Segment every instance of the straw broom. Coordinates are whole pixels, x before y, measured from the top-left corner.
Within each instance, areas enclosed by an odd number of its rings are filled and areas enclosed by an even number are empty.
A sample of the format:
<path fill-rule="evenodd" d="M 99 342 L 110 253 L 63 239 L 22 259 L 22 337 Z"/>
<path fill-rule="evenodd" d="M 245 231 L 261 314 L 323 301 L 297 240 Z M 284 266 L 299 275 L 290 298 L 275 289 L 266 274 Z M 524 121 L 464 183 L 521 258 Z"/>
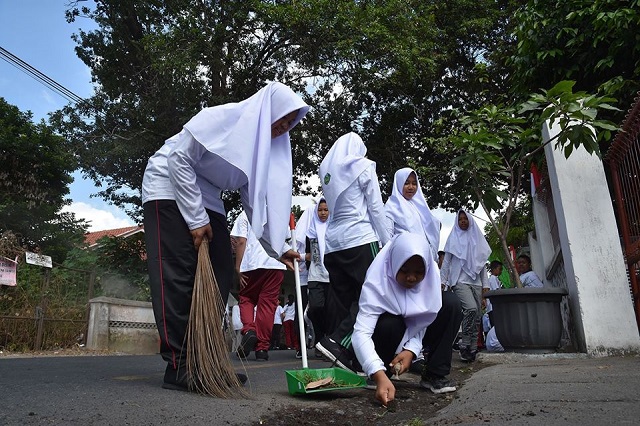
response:
<path fill-rule="evenodd" d="M 203 394 L 221 398 L 244 397 L 249 396 L 238 379 L 231 362 L 230 354 L 226 344 L 222 321 L 226 305 L 222 300 L 217 282 L 214 274 L 209 255 L 209 244 L 206 237 L 200 245 L 198 253 L 198 260 L 192 297 L 192 303 L 186 336 L 187 368 L 190 390 Z"/>

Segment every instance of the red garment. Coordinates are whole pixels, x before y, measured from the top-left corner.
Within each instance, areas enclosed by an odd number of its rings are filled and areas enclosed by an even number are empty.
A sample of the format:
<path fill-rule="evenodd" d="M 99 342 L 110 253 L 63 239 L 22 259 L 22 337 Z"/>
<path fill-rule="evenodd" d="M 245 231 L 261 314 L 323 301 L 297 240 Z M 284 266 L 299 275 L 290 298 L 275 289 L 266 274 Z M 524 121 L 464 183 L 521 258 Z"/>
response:
<path fill-rule="evenodd" d="M 243 324 L 242 333 L 243 334 L 250 330 L 255 330 L 257 337 L 257 342 L 255 350 L 269 350 L 275 312 L 281 285 L 284 275 L 284 271 L 280 270 L 266 269 L 259 269 L 242 273 L 247 276 L 247 282 L 244 288 L 240 289 L 239 296 L 240 316 Z M 254 307 L 257 306 L 254 317 Z"/>
<path fill-rule="evenodd" d="M 283 326 L 285 334 L 285 341 L 288 348 L 294 348 L 297 350 L 301 349 L 298 342 L 298 338 L 295 325 L 295 321 L 291 320 L 283 321 Z"/>

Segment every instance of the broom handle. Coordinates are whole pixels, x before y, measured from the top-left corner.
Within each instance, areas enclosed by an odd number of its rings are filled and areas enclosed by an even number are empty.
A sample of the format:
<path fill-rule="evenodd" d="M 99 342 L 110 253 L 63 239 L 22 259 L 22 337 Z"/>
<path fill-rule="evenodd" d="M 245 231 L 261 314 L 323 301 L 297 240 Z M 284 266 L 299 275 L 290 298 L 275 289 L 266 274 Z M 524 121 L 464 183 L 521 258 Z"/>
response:
<path fill-rule="evenodd" d="M 306 340 L 306 335 L 304 327 L 304 313 L 302 303 L 302 296 L 298 260 L 293 260 L 294 268 L 294 274 L 296 294 L 296 298 L 297 308 L 299 313 L 298 318 L 299 336 L 302 359 L 303 370 L 308 368 Z M 295 235 L 295 218 L 292 212 L 290 216 L 290 224 L 292 245 L 297 251 L 297 243 Z"/>

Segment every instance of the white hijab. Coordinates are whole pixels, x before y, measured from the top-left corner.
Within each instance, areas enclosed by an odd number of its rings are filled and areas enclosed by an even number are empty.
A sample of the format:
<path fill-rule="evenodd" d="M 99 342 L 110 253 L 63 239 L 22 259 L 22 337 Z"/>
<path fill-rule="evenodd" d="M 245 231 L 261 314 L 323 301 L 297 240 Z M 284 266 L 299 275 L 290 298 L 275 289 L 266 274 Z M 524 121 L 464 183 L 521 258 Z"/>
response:
<path fill-rule="evenodd" d="M 439 273 L 437 265 L 431 256 L 428 242 L 423 234 L 402 233 L 395 236 L 379 253 L 374 259 L 368 270 L 361 294 L 360 303 L 361 309 L 367 310 L 367 305 L 375 306 L 375 310 L 403 316 L 407 328 L 402 343 L 411 338 L 434 321 L 442 305 L 442 298 Z M 396 275 L 405 262 L 415 255 L 421 256 L 425 264 L 425 278 L 411 289 L 401 286 L 396 279 Z"/>
<path fill-rule="evenodd" d="M 317 203 L 312 206 L 314 210 L 310 224 L 310 225 L 307 231 L 307 236 L 311 239 L 317 239 L 319 251 L 320 259 L 324 259 L 325 241 L 325 236 L 329 218 L 324 222 L 319 218 L 318 211 L 318 207 L 321 201 L 326 201 L 322 196 L 318 199 Z"/>
<path fill-rule="evenodd" d="M 491 252 L 489 245 L 481 230 L 470 214 L 461 208 L 458 212 L 454 221 L 454 225 L 445 245 L 444 251 L 451 254 L 461 260 L 462 270 L 473 279 L 482 271 Z M 469 226 L 466 231 L 460 228 L 458 222 L 458 217 L 460 212 L 464 212 L 468 218 Z"/>
<path fill-rule="evenodd" d="M 206 108 L 191 119 L 184 127 L 209 151 L 219 156 L 242 171 L 247 176 L 248 182 L 249 202 L 253 212 L 249 219 L 256 237 L 265 239 L 277 251 L 281 250 L 288 235 L 288 227 L 291 205 L 292 183 L 292 163 L 289 131 L 272 139 L 271 134 L 271 125 L 281 118 L 294 111 L 299 111 L 289 130 L 299 123 L 309 110 L 309 106 L 294 92 L 287 86 L 278 82 L 270 82 L 251 97 L 240 102 Z"/>
<path fill-rule="evenodd" d="M 391 218 L 397 227 L 406 232 L 421 233 L 425 234 L 431 247 L 437 253 L 440 242 L 440 221 L 434 216 L 429 207 L 424 196 L 415 170 L 408 168 L 402 168 L 395 173 L 393 186 L 391 195 L 385 204 L 385 211 L 387 216 Z M 411 173 L 415 174 L 418 185 L 415 195 L 408 201 L 403 195 L 403 186 Z"/>
<path fill-rule="evenodd" d="M 360 136 L 355 133 L 350 132 L 337 139 L 321 163 L 319 170 L 319 175 L 322 185 L 324 195 L 330 210 L 334 209 L 338 198 L 342 192 L 352 184 L 364 170 L 373 165 L 375 168 L 375 163 L 365 158 L 367 150 Z"/>

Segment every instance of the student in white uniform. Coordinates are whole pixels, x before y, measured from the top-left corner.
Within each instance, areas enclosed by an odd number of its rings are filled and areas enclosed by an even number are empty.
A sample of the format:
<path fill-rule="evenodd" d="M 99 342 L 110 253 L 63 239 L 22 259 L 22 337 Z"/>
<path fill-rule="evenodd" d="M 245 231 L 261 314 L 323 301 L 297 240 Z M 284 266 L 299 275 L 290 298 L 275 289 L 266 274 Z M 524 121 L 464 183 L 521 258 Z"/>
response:
<path fill-rule="evenodd" d="M 440 315 L 442 304 L 439 272 L 424 234 L 401 233 L 393 238 L 381 251 L 369 268 L 359 301 L 359 310 L 352 338 L 354 350 L 365 372 L 370 379 L 370 387 L 376 388 L 376 398 L 385 405 L 395 398 L 395 388 L 389 377 L 396 372 L 400 375 L 408 371 L 413 359 L 419 354 L 426 342 L 444 341 L 443 334 L 455 334 L 456 327 L 451 325 L 453 317 L 459 316 L 459 309 L 447 312 L 448 319 Z M 451 347 L 448 341 L 441 346 L 449 353 L 449 369 L 438 374 L 425 371 L 420 385 L 437 393 L 451 392 L 457 389 L 446 378 L 450 369 Z"/>
<path fill-rule="evenodd" d="M 441 223 L 432 213 L 426 201 L 416 173 L 414 169 L 406 167 L 399 170 L 395 174 L 391 195 L 385 204 L 385 209 L 387 220 L 387 226 L 391 236 L 404 232 L 409 232 L 424 235 L 428 241 L 432 256 L 435 261 L 439 261 L 438 249 L 440 242 L 440 233 Z M 449 366 L 443 368 L 448 372 L 451 363 L 451 350 L 444 354 L 445 358 L 429 356 L 429 351 L 433 354 L 436 349 L 426 346 L 418 354 L 411 366 L 410 371 L 421 375 L 426 365 L 428 369 L 443 370 L 442 368 L 435 366 L 436 362 Z M 446 292 L 442 295 L 444 311 L 460 310 L 460 303 L 456 295 L 451 292 Z M 442 343 L 450 348 L 453 344 L 457 333 L 453 332 L 448 338 L 451 341 Z M 455 329 L 459 329 L 461 315 L 457 315 Z"/>
<path fill-rule="evenodd" d="M 540 288 L 544 286 L 543 282 L 540 279 L 536 273 L 532 269 L 530 256 L 523 254 L 517 257 L 516 268 L 519 274 L 521 283 L 522 283 L 523 287 L 536 287 Z"/>
<path fill-rule="evenodd" d="M 354 357 L 351 347 L 351 337 L 358 309 L 358 301 L 367 270 L 379 250 L 380 244 L 386 244 L 389 238 L 385 223 L 384 205 L 382 200 L 374 162 L 365 158 L 366 148 L 361 138 L 352 132 L 341 136 L 334 144 L 321 163 L 319 173 L 325 198 L 331 214 L 326 233 L 324 264 L 330 275 L 330 284 L 326 304 L 326 335 L 315 347 L 331 361 L 341 368 L 351 370 L 359 368 L 351 364 Z"/>
<path fill-rule="evenodd" d="M 470 215 L 463 210 L 458 210 L 457 219 L 445 245 L 445 254 L 441 271 L 441 281 L 444 288 L 449 287 L 459 297 L 462 307 L 463 313 L 460 349 L 460 360 L 467 362 L 474 361 L 477 353 L 478 337 L 482 319 L 481 296 L 484 288 L 488 288 L 488 279 L 485 266 L 491 250 L 481 230 Z"/>
<path fill-rule="evenodd" d="M 325 239 L 326 231 L 330 213 L 325 199 L 322 197 L 318 200 L 317 206 L 313 205 L 313 218 L 307 232 L 307 236 L 309 243 L 309 252 L 305 254 L 305 258 L 309 263 L 308 290 L 308 308 L 307 315 L 312 323 L 314 331 L 314 347 L 325 335 L 325 319 L 324 315 L 326 299 L 330 281 L 329 274 L 324 265 Z M 323 357 L 322 352 L 315 348 L 315 356 L 319 358 Z"/>
<path fill-rule="evenodd" d="M 255 233 L 270 256 L 281 259 L 290 265 L 299 257 L 295 251 L 285 251 L 291 202 L 292 164 L 289 132 L 305 115 L 309 108 L 288 86 L 272 81 L 251 97 L 240 102 L 205 108 L 185 124 L 181 132 L 166 140 L 164 145 L 149 159 L 142 184 L 145 236 L 153 307 L 161 343 L 160 352 L 167 364 L 163 386 L 172 389 L 187 390 L 189 385 L 185 367 L 186 357 L 183 346 L 191 305 L 191 298 L 197 262 L 197 250 L 205 236 L 209 242 L 211 260 L 223 300 L 227 299 L 233 276 L 230 240 L 221 193 L 226 190 L 239 190 L 242 203 Z"/>
<path fill-rule="evenodd" d="M 251 229 L 246 213 L 244 211 L 235 219 L 231 234 L 236 240 L 236 270 L 240 278 L 239 302 L 242 325 L 242 340 L 237 352 L 238 357 L 242 359 L 247 358 L 251 351 L 255 351 L 255 357 L 257 361 L 267 361 L 274 321 L 274 315 L 277 307 L 280 290 L 286 268 L 284 264 L 269 256 L 257 239 Z"/>
<path fill-rule="evenodd" d="M 391 195 L 385 204 L 385 210 L 389 235 L 393 236 L 401 232 L 408 232 L 424 234 L 428 241 L 433 257 L 436 261 L 440 242 L 440 233 L 441 223 L 432 213 L 427 203 L 418 180 L 415 170 L 407 167 L 399 170 L 395 173 Z"/>
<path fill-rule="evenodd" d="M 306 236 L 313 214 L 314 205 L 304 210 L 296 224 L 295 234 L 296 238 L 296 249 L 301 255 L 299 262 L 299 275 L 301 291 L 302 305 L 303 312 L 305 312 L 308 304 L 308 278 L 309 272 L 307 267 L 308 263 L 305 258 L 307 247 L 308 246 Z M 302 358 L 302 354 L 300 345 L 306 342 L 305 336 L 300 336 L 298 324 L 298 317 L 299 315 L 297 303 L 295 305 L 295 315 L 294 320 L 297 337 L 295 348 L 296 352 L 296 358 Z M 305 320 L 305 335 L 308 328 Z"/>

